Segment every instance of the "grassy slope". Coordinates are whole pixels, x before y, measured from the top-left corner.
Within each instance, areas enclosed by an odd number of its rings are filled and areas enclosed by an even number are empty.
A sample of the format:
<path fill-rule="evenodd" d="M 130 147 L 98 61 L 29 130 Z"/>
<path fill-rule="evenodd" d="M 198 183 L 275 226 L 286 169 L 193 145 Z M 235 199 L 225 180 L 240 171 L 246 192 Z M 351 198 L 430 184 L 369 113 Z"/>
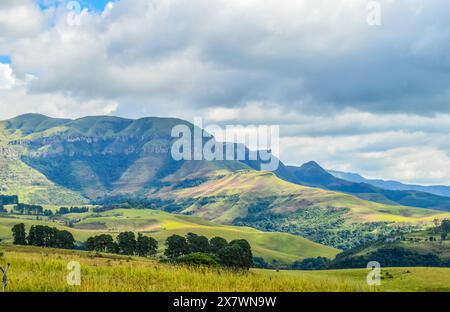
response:
<path fill-rule="evenodd" d="M 322 256 L 332 258 L 338 253 L 337 249 L 315 243 L 301 237 L 283 233 L 265 233 L 252 228 L 244 227 L 225 226 L 206 221 L 196 217 L 175 215 L 160 211 L 152 210 L 135 210 L 122 209 L 110 211 L 95 215 L 91 213 L 65 215 L 66 219 L 83 219 L 75 224 L 75 228 L 68 228 L 62 225 L 56 226 L 72 232 L 78 241 L 84 241 L 90 236 L 102 233 L 109 233 L 114 234 L 121 231 L 136 231 L 148 234 L 158 240 L 162 249 L 166 237 L 173 234 L 185 235 L 189 231 L 209 237 L 220 236 L 230 240 L 243 238 L 249 241 L 256 256 L 261 256 L 270 261 L 275 259 L 282 262 L 288 263 L 302 258 Z M 53 222 L 21 218 L 21 219 L 0 218 L 0 238 L 11 239 L 11 228 L 15 223 L 24 222 L 28 228 L 33 224 L 45 224 L 51 226 L 58 225 Z"/>
<path fill-rule="evenodd" d="M 12 147 L 7 145 L 8 140 L 12 137 L 7 138 L 4 127 L 6 125 L 0 121 L 0 188 L 2 194 L 15 195 L 19 195 L 21 202 L 28 203 L 40 204 L 57 203 L 62 205 L 76 203 L 80 204 L 87 202 L 86 198 L 77 193 L 55 184 L 50 181 L 41 173 L 22 162 L 17 154 L 21 147 Z"/>
<path fill-rule="evenodd" d="M 107 255 L 96 257 L 84 252 L 57 250 L 29 247 L 5 246 L 5 254 L 0 261 L 10 263 L 8 291 L 36 292 L 51 291 L 151 291 L 175 292 L 182 291 L 205 291 L 222 292 L 226 291 L 237 292 L 270 291 L 279 292 L 292 291 L 296 292 L 311 291 L 449 291 L 450 269 L 434 268 L 383 269 L 384 276 L 387 270 L 394 278 L 382 280 L 382 285 L 378 287 L 366 285 L 367 270 L 303 271 L 290 271 L 252 270 L 248 273 L 237 273 L 220 269 L 192 268 L 162 264 L 153 260 Z M 81 265 L 81 286 L 68 286 L 66 280 L 68 272 L 67 265 L 71 261 L 78 261 Z"/>
<path fill-rule="evenodd" d="M 201 206 L 194 205 L 186 210 L 208 219 L 223 223 L 230 223 L 236 218 L 246 215 L 249 201 L 254 201 L 276 195 L 277 199 L 272 205 L 272 211 L 279 213 L 289 213 L 306 206 L 311 207 L 320 207 L 349 208 L 351 212 L 347 213 L 347 222 L 385 221 L 390 222 L 425 223 L 431 222 L 435 218 L 441 219 L 450 217 L 450 213 L 444 213 L 432 210 L 391 205 L 386 205 L 363 200 L 350 195 L 297 185 L 277 178 L 274 174 L 266 172 L 242 171 L 234 174 L 229 174 L 218 180 L 208 182 L 193 188 L 178 190 L 173 193 L 176 198 L 181 199 L 189 198 L 220 197 L 224 198 L 239 195 L 239 201 L 230 207 L 221 201 Z M 165 194 L 171 197 L 172 194 Z"/>
<path fill-rule="evenodd" d="M 355 255 L 364 255 L 383 247 L 400 247 L 409 250 L 417 252 L 423 254 L 431 253 L 436 255 L 442 259 L 450 260 L 450 240 L 440 241 L 440 235 L 430 233 L 430 231 L 425 230 L 404 235 L 405 240 L 396 240 L 396 241 L 387 243 L 387 242 L 376 243 L 366 247 L 367 248 L 358 249 Z M 434 241 L 429 241 L 430 236 L 434 238 Z"/>

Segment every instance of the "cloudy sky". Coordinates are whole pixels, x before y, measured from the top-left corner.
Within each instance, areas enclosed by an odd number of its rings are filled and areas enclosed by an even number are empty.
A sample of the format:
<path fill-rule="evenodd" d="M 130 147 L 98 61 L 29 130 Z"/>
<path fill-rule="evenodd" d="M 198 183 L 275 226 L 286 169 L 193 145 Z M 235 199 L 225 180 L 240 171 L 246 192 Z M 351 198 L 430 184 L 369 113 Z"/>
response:
<path fill-rule="evenodd" d="M 161 0 L 79 1 L 68 6 L 68 0 L 0 0 L 0 120 L 28 112 L 37 112 L 56 117 L 78 117 L 86 115 L 110 114 L 128 117 L 171 116 L 192 120 L 194 116 L 203 116 L 207 123 L 234 124 L 281 124 L 281 159 L 288 164 L 299 164 L 314 159 L 325 167 L 360 173 L 368 177 L 385 178 L 424 184 L 450 184 L 450 24 L 448 0 L 383 0 L 377 1 L 353 0 Z"/>

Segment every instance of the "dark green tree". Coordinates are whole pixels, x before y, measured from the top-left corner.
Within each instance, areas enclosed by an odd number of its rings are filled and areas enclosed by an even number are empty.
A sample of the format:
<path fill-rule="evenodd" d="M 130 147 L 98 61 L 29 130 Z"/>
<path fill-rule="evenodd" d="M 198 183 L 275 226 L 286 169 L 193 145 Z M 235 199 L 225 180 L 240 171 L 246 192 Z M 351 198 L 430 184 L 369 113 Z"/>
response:
<path fill-rule="evenodd" d="M 86 249 L 90 251 L 104 252 L 111 253 L 117 253 L 118 251 L 118 247 L 111 235 L 103 234 L 102 235 L 94 236 L 89 238 L 86 242 Z"/>
<path fill-rule="evenodd" d="M 245 240 L 235 240 L 230 242 L 228 246 L 218 251 L 218 256 L 221 261 L 222 265 L 229 267 L 243 269 L 248 269 L 252 266 L 253 262 L 253 257 L 250 244 Z"/>
<path fill-rule="evenodd" d="M 122 232 L 117 236 L 117 240 L 119 251 L 121 254 L 128 255 L 134 255 L 136 252 L 136 241 L 135 234 L 132 232 Z"/>
<path fill-rule="evenodd" d="M 192 233 L 188 233 L 186 236 L 186 240 L 188 245 L 189 252 L 191 253 L 198 252 L 205 253 L 209 252 L 209 242 L 207 238 L 203 236 L 200 236 L 196 234 Z"/>
<path fill-rule="evenodd" d="M 18 224 L 17 224 L 12 227 L 13 237 L 13 244 L 18 245 L 25 245 L 27 244 L 26 240 L 26 236 L 25 225 L 22 223 Z"/>
<path fill-rule="evenodd" d="M 210 251 L 211 253 L 216 254 L 222 249 L 226 247 L 228 244 L 228 243 L 224 238 L 220 237 L 214 237 L 209 240 Z"/>
<path fill-rule="evenodd" d="M 30 229 L 27 239 L 29 245 L 44 247 L 60 248 L 67 249 L 73 249 L 75 241 L 73 236 L 70 232 L 66 231 L 61 231 L 57 229 L 46 226 L 38 225 L 34 226 L 33 224 Z"/>
<path fill-rule="evenodd" d="M 450 232 L 450 220 L 446 219 L 444 219 L 441 223 L 440 229 L 441 235 L 442 240 L 446 240 L 447 237 Z"/>
<path fill-rule="evenodd" d="M 54 233 L 53 240 L 50 245 L 50 247 L 56 248 L 69 249 L 73 249 L 75 246 L 75 240 L 73 236 L 70 232 L 64 230 L 62 231 L 56 230 Z"/>
<path fill-rule="evenodd" d="M 185 237 L 184 237 L 177 235 L 173 235 L 169 237 L 168 237 L 165 243 L 166 247 L 165 253 L 164 253 L 168 258 L 173 259 L 189 253 L 189 247 Z"/>
<path fill-rule="evenodd" d="M 138 255 L 143 257 L 156 255 L 155 254 L 157 253 L 158 243 L 154 238 L 149 237 L 145 236 L 140 233 L 138 235 L 137 241 L 137 245 L 136 249 Z"/>
<path fill-rule="evenodd" d="M 36 226 L 32 225 L 29 232 L 27 239 L 29 245 L 43 247 L 47 246 L 46 245 L 45 232 L 43 226 Z"/>

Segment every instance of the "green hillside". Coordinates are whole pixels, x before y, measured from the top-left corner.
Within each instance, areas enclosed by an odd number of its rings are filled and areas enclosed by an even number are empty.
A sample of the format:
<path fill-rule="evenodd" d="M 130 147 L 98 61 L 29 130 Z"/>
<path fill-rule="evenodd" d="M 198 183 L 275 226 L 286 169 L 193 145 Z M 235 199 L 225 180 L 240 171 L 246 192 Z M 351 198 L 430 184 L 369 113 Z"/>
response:
<path fill-rule="evenodd" d="M 158 196 L 175 199 L 180 208 L 179 213 L 194 214 L 206 219 L 225 224 L 246 225 L 258 228 L 265 231 L 282 231 L 303 236 L 321 243 L 343 249 L 351 248 L 359 244 L 374 241 L 383 236 L 390 236 L 398 232 L 408 232 L 432 223 L 434 219 L 450 218 L 450 213 L 424 209 L 382 204 L 367 201 L 345 194 L 297 185 L 277 178 L 273 173 L 252 171 L 241 171 L 232 173 L 190 188 L 158 193 Z"/>
<path fill-rule="evenodd" d="M 290 263 L 299 259 L 322 256 L 332 258 L 337 254 L 339 250 L 312 242 L 301 237 L 285 233 L 266 233 L 252 228 L 221 225 L 204 220 L 199 217 L 175 215 L 161 211 L 153 210 L 120 209 L 99 213 L 93 213 L 71 214 L 65 215 L 59 219 L 59 223 L 48 221 L 36 220 L 32 217 L 8 218 L 0 217 L 0 239 L 11 240 L 11 227 L 15 224 L 23 222 L 28 228 L 34 224 L 43 224 L 71 231 L 78 242 L 86 241 L 88 237 L 104 233 L 115 234 L 125 231 L 134 231 L 147 234 L 157 239 L 162 250 L 165 239 L 172 234 L 184 235 L 191 232 L 211 238 L 215 236 L 221 236 L 228 240 L 245 239 L 249 241 L 256 256 L 262 257 L 269 261 L 276 260 L 283 263 Z M 74 222 L 74 226 L 70 228 L 63 225 L 65 220 Z"/>

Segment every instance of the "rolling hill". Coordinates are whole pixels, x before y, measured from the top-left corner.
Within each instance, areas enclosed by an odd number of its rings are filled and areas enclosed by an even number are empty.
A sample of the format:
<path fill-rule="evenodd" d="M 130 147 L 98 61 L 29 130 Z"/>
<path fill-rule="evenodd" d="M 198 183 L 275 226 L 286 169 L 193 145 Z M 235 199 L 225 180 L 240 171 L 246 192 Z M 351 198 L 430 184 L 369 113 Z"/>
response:
<path fill-rule="evenodd" d="M 196 186 L 180 189 L 163 189 L 150 195 L 164 199 L 160 208 L 183 214 L 193 214 L 218 223 L 251 226 L 266 231 L 286 232 L 303 236 L 317 242 L 342 249 L 347 249 L 359 244 L 376 240 L 383 236 L 389 236 L 400 231 L 410 232 L 430 223 L 435 219 L 442 219 L 450 217 L 450 213 L 426 209 L 376 203 L 368 201 L 343 193 L 302 186 L 279 179 L 274 173 L 245 170 L 220 176 Z"/>
<path fill-rule="evenodd" d="M 267 233 L 252 228 L 221 225 L 192 216 L 176 215 L 161 211 L 145 209 L 140 210 L 134 209 L 117 209 L 100 213 L 92 213 L 68 214 L 60 217 L 57 223 L 47 220 L 37 220 L 33 217 L 17 216 L 10 218 L 0 217 L 0 239 L 8 241 L 12 239 L 11 229 L 14 224 L 24 223 L 28 230 L 31 225 L 42 224 L 70 231 L 78 242 L 85 242 L 88 237 L 105 233 L 115 235 L 124 231 L 131 231 L 143 233 L 151 236 L 158 240 L 162 252 L 165 239 L 172 234 L 184 235 L 190 232 L 209 237 L 220 236 L 230 241 L 236 239 L 245 239 L 249 241 L 256 256 L 263 257 L 266 261 L 287 264 L 300 259 L 319 256 L 333 258 L 340 251 L 334 248 L 318 244 L 298 236 L 285 233 Z M 65 226 L 66 221 L 71 221 L 74 225 L 70 227 Z"/>

